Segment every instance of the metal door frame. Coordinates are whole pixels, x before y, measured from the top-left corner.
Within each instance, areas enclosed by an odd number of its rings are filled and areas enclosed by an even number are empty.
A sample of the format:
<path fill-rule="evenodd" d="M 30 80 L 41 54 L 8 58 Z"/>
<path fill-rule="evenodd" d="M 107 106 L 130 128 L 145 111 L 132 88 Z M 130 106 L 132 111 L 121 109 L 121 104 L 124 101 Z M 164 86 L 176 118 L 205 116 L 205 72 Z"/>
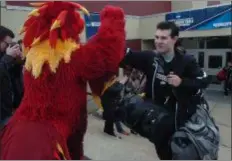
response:
<path fill-rule="evenodd" d="M 205 57 L 204 68 L 209 75 L 216 75 L 219 70 L 223 68 L 226 64 L 226 52 L 230 52 L 232 50 L 228 49 L 207 49 L 205 53 Z M 208 66 L 209 56 L 222 56 L 222 65 L 221 67 L 217 69 L 209 68 Z"/>
<path fill-rule="evenodd" d="M 226 65 L 226 52 L 231 52 L 231 49 L 187 49 L 187 54 L 194 55 L 195 59 L 196 57 L 197 63 L 199 60 L 199 52 L 204 52 L 204 67 L 202 68 L 207 74 L 208 75 L 213 75 L 215 76 L 220 70 L 222 68 Z M 208 67 L 209 56 L 215 56 L 213 55 L 222 56 L 222 67 L 218 69 L 212 69 Z M 222 90 L 223 88 L 223 83 L 219 84 L 210 84 L 210 89 L 218 90 Z"/>

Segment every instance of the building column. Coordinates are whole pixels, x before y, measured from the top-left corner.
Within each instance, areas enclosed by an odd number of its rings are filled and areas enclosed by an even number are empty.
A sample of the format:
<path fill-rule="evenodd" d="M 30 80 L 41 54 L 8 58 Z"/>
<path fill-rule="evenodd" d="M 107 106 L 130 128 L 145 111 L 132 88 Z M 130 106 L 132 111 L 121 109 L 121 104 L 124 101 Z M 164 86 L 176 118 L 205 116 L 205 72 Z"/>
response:
<path fill-rule="evenodd" d="M 208 6 L 208 1 L 172 1 L 172 12 L 184 10 L 188 10 L 195 9 L 203 8 Z"/>
<path fill-rule="evenodd" d="M 192 8 L 192 1 L 173 1 L 172 0 L 171 5 L 172 12 L 183 10 L 187 10 L 191 8 Z"/>
<path fill-rule="evenodd" d="M 208 6 L 208 1 L 192 1 L 192 9 L 196 9 L 203 8 Z"/>

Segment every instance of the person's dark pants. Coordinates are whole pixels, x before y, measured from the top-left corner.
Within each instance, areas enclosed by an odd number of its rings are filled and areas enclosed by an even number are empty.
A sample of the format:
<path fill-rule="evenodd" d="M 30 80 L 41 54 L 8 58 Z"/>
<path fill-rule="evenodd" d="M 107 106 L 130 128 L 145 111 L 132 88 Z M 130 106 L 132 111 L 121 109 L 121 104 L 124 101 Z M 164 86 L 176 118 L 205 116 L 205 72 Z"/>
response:
<path fill-rule="evenodd" d="M 170 140 L 175 131 L 175 117 L 167 117 L 169 118 L 164 118 L 157 126 L 155 131 L 157 131 L 153 139 L 153 144 L 154 142 L 156 150 L 158 157 L 162 160 L 172 160 L 172 153 L 170 144 Z"/>
<path fill-rule="evenodd" d="M 123 129 L 120 121 L 116 121 L 115 123 L 117 131 L 117 132 L 122 133 L 125 131 Z"/>
<path fill-rule="evenodd" d="M 113 135 L 115 136 L 114 129 L 114 125 L 115 121 L 114 116 L 114 111 L 108 110 L 110 111 L 104 110 L 103 115 L 103 119 L 105 120 L 104 131 L 104 132 L 108 134 Z"/>
<path fill-rule="evenodd" d="M 112 120 L 107 120 L 105 121 L 104 132 L 110 134 L 111 135 L 115 135 L 114 130 L 114 121 Z"/>
<path fill-rule="evenodd" d="M 172 151 L 170 141 L 171 143 L 171 139 L 176 130 L 183 126 L 184 126 L 185 123 L 196 111 L 195 105 L 189 104 L 185 104 L 187 105 L 179 106 L 178 105 L 178 109 L 176 112 L 172 111 L 171 113 L 171 106 L 169 107 L 163 107 L 165 108 L 169 108 L 170 110 L 169 115 L 165 117 L 162 118 L 156 126 L 154 130 L 155 130 L 155 134 L 152 141 L 155 145 L 157 154 L 160 159 L 163 160 L 172 160 Z M 186 111 L 186 107 L 188 107 L 188 114 Z M 175 116 L 175 115 L 177 111 L 177 116 Z"/>
<path fill-rule="evenodd" d="M 229 80 L 225 80 L 224 85 L 224 94 L 227 95 L 228 95 L 229 91 L 229 88 L 231 91 L 231 89 L 230 85 Z"/>

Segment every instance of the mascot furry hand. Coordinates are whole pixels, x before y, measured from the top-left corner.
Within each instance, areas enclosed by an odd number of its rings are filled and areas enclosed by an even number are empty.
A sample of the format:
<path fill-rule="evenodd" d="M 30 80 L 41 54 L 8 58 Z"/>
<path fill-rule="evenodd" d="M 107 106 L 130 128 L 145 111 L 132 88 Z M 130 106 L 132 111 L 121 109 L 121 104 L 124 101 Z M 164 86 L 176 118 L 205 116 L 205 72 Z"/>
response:
<path fill-rule="evenodd" d="M 25 88 L 24 97 L 19 108 L 9 122 L 1 132 L 0 159 L 14 160 L 17 159 L 27 160 L 32 159 L 40 160 L 65 159 L 82 159 L 83 155 L 83 138 L 86 130 L 87 122 L 87 113 L 86 104 L 87 102 L 86 85 L 88 81 L 92 88 L 92 92 L 96 95 L 100 95 L 107 81 L 117 73 L 119 63 L 123 56 L 125 45 L 125 23 L 123 10 L 117 7 L 109 6 L 105 7 L 101 13 L 101 25 L 96 35 L 91 38 L 84 46 L 79 43 L 79 36 L 84 28 L 84 21 L 75 9 L 80 9 L 85 13 L 89 14 L 86 9 L 77 3 L 56 1 L 54 2 L 37 3 L 33 5 L 40 8 L 31 11 L 28 19 L 25 23 L 22 32 L 25 33 L 23 40 L 24 50 L 26 59 L 24 77 L 24 84 Z"/>

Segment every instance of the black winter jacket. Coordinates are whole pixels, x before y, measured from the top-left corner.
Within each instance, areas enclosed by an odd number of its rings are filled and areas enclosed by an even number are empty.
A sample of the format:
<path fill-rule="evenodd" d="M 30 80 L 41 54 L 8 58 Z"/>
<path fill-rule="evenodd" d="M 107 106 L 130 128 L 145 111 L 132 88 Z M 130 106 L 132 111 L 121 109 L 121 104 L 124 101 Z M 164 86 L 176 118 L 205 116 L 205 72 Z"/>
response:
<path fill-rule="evenodd" d="M 140 51 L 138 52 L 127 49 L 125 57 L 121 64 L 122 66 L 127 65 L 142 71 L 147 76 L 147 80 L 145 90 L 146 95 L 147 99 L 151 99 L 157 104 L 162 106 L 165 105 L 170 113 L 178 113 L 178 123 L 183 124 L 196 110 L 196 105 L 202 101 L 201 93 L 202 94 L 201 90 L 206 88 L 210 82 L 206 74 L 199 66 L 194 57 L 189 55 L 176 52 L 174 59 L 170 63 L 166 63 L 161 55 L 157 54 L 152 51 Z M 166 76 L 171 72 L 173 72 L 181 78 L 182 82 L 179 87 L 173 87 L 168 84 Z M 178 111 L 176 111 L 176 105 L 178 102 Z M 156 62 L 158 62 L 158 68 Z M 156 73 L 156 75 L 153 74 Z"/>
<path fill-rule="evenodd" d="M 8 117 L 11 116 L 12 112 L 13 109 L 18 107 L 20 103 L 23 96 L 23 91 L 22 72 L 22 64 L 20 64 L 16 63 L 14 58 L 10 56 L 4 54 L 0 54 L 0 120 L 3 120 Z"/>

